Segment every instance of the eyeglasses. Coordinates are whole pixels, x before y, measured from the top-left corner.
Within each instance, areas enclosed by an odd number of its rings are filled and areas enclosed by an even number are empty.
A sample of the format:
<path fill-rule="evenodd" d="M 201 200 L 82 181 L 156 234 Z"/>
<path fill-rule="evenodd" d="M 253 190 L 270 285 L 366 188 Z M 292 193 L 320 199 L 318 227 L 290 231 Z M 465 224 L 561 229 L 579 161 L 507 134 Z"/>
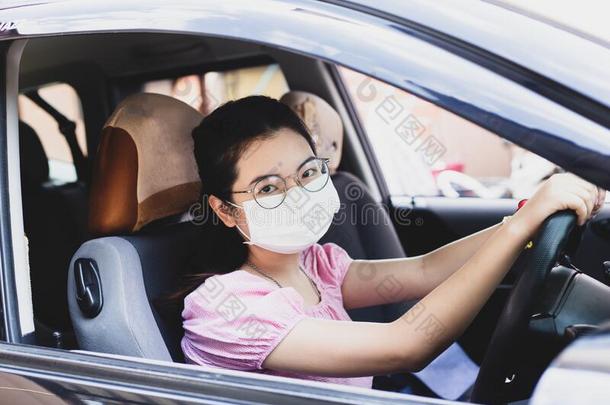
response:
<path fill-rule="evenodd" d="M 262 207 L 268 209 L 276 208 L 285 200 L 287 192 L 287 178 L 294 178 L 297 184 L 304 189 L 310 192 L 316 192 L 322 189 L 327 183 L 330 177 L 328 165 L 330 158 L 318 158 L 317 157 L 309 160 L 302 165 L 297 172 L 291 175 L 284 177 L 273 175 L 266 176 L 258 180 L 250 190 L 232 191 L 230 193 L 249 193 L 253 194 L 254 200 Z"/>

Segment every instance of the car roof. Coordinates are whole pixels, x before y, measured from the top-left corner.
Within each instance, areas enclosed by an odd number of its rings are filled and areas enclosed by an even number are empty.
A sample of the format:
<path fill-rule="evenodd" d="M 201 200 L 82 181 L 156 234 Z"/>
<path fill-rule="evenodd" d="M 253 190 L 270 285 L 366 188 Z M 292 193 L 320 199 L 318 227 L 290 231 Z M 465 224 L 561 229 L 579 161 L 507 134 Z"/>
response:
<path fill-rule="evenodd" d="M 443 36 L 444 42 L 455 38 L 459 45 L 479 48 L 526 68 L 564 85 L 610 108 L 610 44 L 602 39 L 588 35 L 580 31 L 498 0 L 473 0 L 465 1 L 443 0 L 403 0 L 399 1 L 389 0 L 320 0 L 327 3 L 335 3 L 371 14 L 375 14 L 389 19 L 396 18 L 406 25 L 428 28 Z"/>
<path fill-rule="evenodd" d="M 483 50 L 555 81 L 605 106 L 610 108 L 610 53 L 610 45 L 602 40 L 593 40 L 591 36 L 581 35 L 577 31 L 541 18 L 535 18 L 531 13 L 500 0 L 470 1 L 438 0 L 432 2 L 425 0 L 377 0 L 373 2 L 369 0 L 312 0 L 312 3 L 327 3 L 357 10 L 370 15 L 381 16 L 389 20 L 396 19 L 407 25 L 417 25 L 419 31 L 424 27 L 433 35 L 443 35 L 442 42 L 453 41 L 453 45 Z M 0 7 L 0 11 L 54 3 L 69 2 L 70 0 L 7 0 Z M 113 1 L 98 1 L 89 3 L 84 7 L 98 8 L 102 6 L 112 7 Z M 70 8 L 65 8 L 63 12 L 70 15 Z M 81 13 L 83 4 L 79 8 Z"/>
<path fill-rule="evenodd" d="M 41 4 L 46 4 L 56 2 L 63 1 L 65 0 L 43 0 L 45 1 L 37 0 L 39 1 L 33 0 L 19 0 L 21 1 L 13 0 L 4 0 L 0 6 L 0 10 L 11 9 L 22 7 L 24 7 Z"/>
<path fill-rule="evenodd" d="M 527 0 L 485 0 L 494 3 L 503 7 L 512 9 L 513 11 L 573 33 L 594 42 L 599 42 L 602 46 L 610 47 L 610 27 L 607 23 L 607 17 L 606 8 L 600 9 L 598 0 L 582 0 L 578 2 L 558 2 L 555 0 L 538 0 L 534 2 Z"/>

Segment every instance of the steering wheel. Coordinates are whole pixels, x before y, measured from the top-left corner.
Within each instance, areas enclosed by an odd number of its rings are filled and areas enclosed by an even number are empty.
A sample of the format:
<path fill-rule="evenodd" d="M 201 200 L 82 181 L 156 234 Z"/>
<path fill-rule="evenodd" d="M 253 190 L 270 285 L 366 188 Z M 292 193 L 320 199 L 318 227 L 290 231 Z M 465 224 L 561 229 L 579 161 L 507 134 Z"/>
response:
<path fill-rule="evenodd" d="M 559 255 L 564 249 L 576 227 L 576 215 L 571 209 L 555 213 L 547 218 L 540 227 L 532 246 L 525 249 L 515 262 L 515 266 L 522 267 L 522 271 L 511 292 L 502 312 L 489 344 L 471 395 L 471 401 L 477 403 L 496 403 L 504 399 L 507 390 L 507 384 L 505 380 L 510 383 L 515 376 L 515 367 L 514 360 L 523 337 L 527 331 L 533 305 L 540 294 L 548 274 L 554 266 Z"/>

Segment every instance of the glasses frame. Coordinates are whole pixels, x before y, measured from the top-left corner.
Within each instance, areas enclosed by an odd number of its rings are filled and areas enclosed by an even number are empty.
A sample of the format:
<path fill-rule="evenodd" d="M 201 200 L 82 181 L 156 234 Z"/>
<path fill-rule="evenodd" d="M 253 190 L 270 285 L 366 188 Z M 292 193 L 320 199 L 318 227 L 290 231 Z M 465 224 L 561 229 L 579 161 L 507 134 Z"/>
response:
<path fill-rule="evenodd" d="M 309 190 L 303 186 L 298 177 L 299 170 L 301 170 L 302 164 L 298 171 L 290 175 L 284 177 L 276 175 L 269 175 L 269 177 L 274 176 L 279 177 L 284 183 L 283 199 L 274 207 L 265 207 L 260 204 L 254 195 L 254 191 L 260 182 L 266 179 L 266 177 L 260 179 L 255 183 L 253 184 L 251 188 L 247 190 L 243 190 L 231 191 L 232 194 L 236 194 L 247 193 L 252 194 L 254 199 L 258 205 L 265 209 L 272 209 L 276 208 L 284 202 L 286 198 L 288 190 L 287 179 L 294 178 L 296 184 L 303 189 L 308 192 L 316 192 L 320 190 L 313 191 Z M 328 182 L 330 178 L 330 171 L 329 166 L 330 158 L 320 157 L 316 157 L 311 159 L 304 163 L 305 164 L 315 160 L 321 161 L 326 170 L 328 174 L 325 182 L 320 189 L 324 188 Z"/>

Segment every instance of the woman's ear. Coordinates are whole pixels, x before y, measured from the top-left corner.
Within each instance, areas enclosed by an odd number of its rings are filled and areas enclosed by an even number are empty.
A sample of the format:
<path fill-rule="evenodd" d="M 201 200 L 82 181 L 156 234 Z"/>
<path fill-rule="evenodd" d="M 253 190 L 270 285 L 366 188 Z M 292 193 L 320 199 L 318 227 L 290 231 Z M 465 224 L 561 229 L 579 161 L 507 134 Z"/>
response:
<path fill-rule="evenodd" d="M 229 205 L 219 198 L 213 195 L 209 195 L 208 202 L 211 208 L 215 213 L 227 227 L 233 227 L 237 224 L 233 215 L 233 209 Z"/>

